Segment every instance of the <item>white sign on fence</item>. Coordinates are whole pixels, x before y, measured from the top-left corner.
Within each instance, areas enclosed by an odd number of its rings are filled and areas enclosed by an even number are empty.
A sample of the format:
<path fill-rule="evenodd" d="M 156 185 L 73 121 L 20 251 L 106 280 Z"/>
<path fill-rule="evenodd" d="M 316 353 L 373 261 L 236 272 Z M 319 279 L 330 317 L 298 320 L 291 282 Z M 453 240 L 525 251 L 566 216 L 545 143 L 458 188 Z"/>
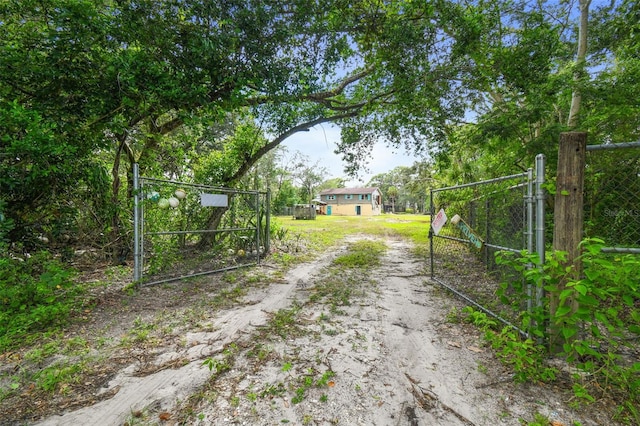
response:
<path fill-rule="evenodd" d="M 228 207 L 228 195 L 224 194 L 215 194 L 201 193 L 201 205 L 205 207 L 209 206 L 210 207 Z"/>
<path fill-rule="evenodd" d="M 441 209 L 432 221 L 432 227 L 435 234 L 436 235 L 438 235 L 443 226 L 445 225 L 447 221 L 447 217 L 445 213 L 444 209 Z"/>

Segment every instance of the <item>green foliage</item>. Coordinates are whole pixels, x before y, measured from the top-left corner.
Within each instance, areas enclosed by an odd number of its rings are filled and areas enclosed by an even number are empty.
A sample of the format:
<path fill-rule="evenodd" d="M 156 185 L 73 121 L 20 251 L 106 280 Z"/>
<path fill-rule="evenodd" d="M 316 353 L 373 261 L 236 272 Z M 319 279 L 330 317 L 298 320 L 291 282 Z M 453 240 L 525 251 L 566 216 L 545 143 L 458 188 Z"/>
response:
<path fill-rule="evenodd" d="M 216 376 L 228 371 L 232 368 L 235 362 L 235 357 L 239 350 L 237 344 L 231 342 L 223 351 L 221 357 L 217 358 L 208 358 L 203 361 L 202 365 L 208 367 L 210 371 L 214 372 Z"/>
<path fill-rule="evenodd" d="M 282 214 L 286 208 L 302 202 L 302 199 L 298 193 L 297 189 L 293 185 L 292 181 L 286 180 L 281 185 L 272 202 L 273 214 Z"/>
<path fill-rule="evenodd" d="M 12 219 L 6 216 L 5 212 L 6 208 L 6 202 L 0 198 L 0 253 L 4 253 L 9 241 L 8 236 L 9 231 L 13 230 L 14 224 Z"/>
<path fill-rule="evenodd" d="M 578 88 L 574 82 L 576 63 L 577 25 L 558 25 L 562 22 L 576 21 L 576 10 L 545 1 L 531 7 L 500 1 L 487 2 L 453 14 L 462 22 L 470 22 L 469 29 L 462 29 L 458 54 L 473 64 L 466 81 L 472 87 L 468 107 L 478 114 L 473 123 L 461 123 L 451 131 L 437 158 L 440 178 L 450 184 L 464 183 L 516 172 L 530 167 L 536 154 L 544 153 L 552 176 L 557 163 L 557 146 L 559 134 L 567 129 L 567 117 L 573 91 L 580 90 L 582 98 L 579 129 L 589 132 L 589 144 L 633 141 L 638 139 L 638 102 L 627 94 L 637 92 L 640 70 L 638 56 L 628 54 L 639 46 L 633 28 L 638 28 L 637 5 L 625 0 L 605 4 L 591 3 L 589 12 L 587 78 L 581 78 Z M 609 191 L 594 194 L 595 199 L 609 196 Z M 605 236 L 597 231 L 589 236 Z M 504 25 L 506 15 L 511 25 Z M 614 163 L 606 166 L 615 171 Z M 528 67 L 520 66 L 525 61 Z"/>
<path fill-rule="evenodd" d="M 308 390 L 312 388 L 323 388 L 328 386 L 331 378 L 335 376 L 334 372 L 330 370 L 325 371 L 319 378 L 315 378 L 318 372 L 310 368 L 307 373 L 297 378 L 298 386 L 294 390 L 294 395 L 291 400 L 293 404 L 301 403 L 306 397 Z"/>
<path fill-rule="evenodd" d="M 1 207 L 4 224 L 0 225 L 0 237 L 13 242 L 19 242 L 29 250 L 42 246 L 37 237 L 44 235 L 54 239 L 73 230 L 78 213 L 78 206 L 68 202 L 79 194 L 84 187 L 79 183 L 87 181 L 87 176 L 91 170 L 91 162 L 87 157 L 88 153 L 69 141 L 58 139 L 56 124 L 49 122 L 38 113 L 15 102 L 9 103 L 0 101 L 0 143 L 2 147 L 0 158 L 0 201 L 5 202 Z M 105 187 L 95 187 L 83 192 L 92 194 Z"/>
<path fill-rule="evenodd" d="M 41 252 L 22 260 L 0 257 L 0 280 L 3 284 L 0 289 L 0 351 L 4 351 L 17 345 L 34 333 L 48 330 L 61 325 L 66 321 L 75 303 L 75 299 L 80 290 L 74 286 L 73 278 L 74 272 L 55 260 L 46 252 Z"/>
<path fill-rule="evenodd" d="M 333 264 L 351 268 L 366 268 L 376 266 L 380 264 L 380 257 L 386 250 L 384 243 L 377 241 L 361 240 L 354 243 L 350 244 L 347 254 L 342 255 L 333 260 Z"/>
<path fill-rule="evenodd" d="M 300 329 L 296 322 L 297 320 L 297 316 L 300 310 L 300 306 L 294 306 L 289 309 L 281 309 L 274 313 L 267 325 L 266 329 L 272 334 L 280 337 L 286 339 L 299 333 Z"/>
<path fill-rule="evenodd" d="M 502 362 L 512 368 L 515 374 L 515 380 L 520 382 L 531 381 L 539 381 L 548 382 L 555 379 L 557 371 L 553 368 L 546 367 L 544 362 L 546 353 L 545 348 L 530 338 L 523 337 L 519 332 L 511 327 L 498 328 L 498 322 L 483 312 L 474 309 L 470 307 L 465 307 L 462 312 L 466 314 L 466 320 L 484 331 L 484 338 L 493 348 Z"/>
<path fill-rule="evenodd" d="M 68 363 L 58 363 L 43 369 L 37 372 L 34 377 L 36 386 L 40 389 L 49 392 L 54 393 L 64 385 L 70 383 L 76 383 L 83 369 L 82 365 L 78 363 Z"/>
<path fill-rule="evenodd" d="M 267 143 L 260 129 L 254 124 L 252 116 L 237 116 L 233 123 L 233 132 L 221 141 L 221 149 L 209 151 L 207 155 L 202 155 L 197 158 L 194 167 L 196 181 L 203 184 L 222 186 L 229 186 L 236 183 L 239 171 L 246 166 L 245 162 Z"/>
<path fill-rule="evenodd" d="M 545 306 L 522 318 L 526 328 L 536 324 L 549 324 L 560 329 L 559 333 L 564 342 L 563 349 L 567 361 L 593 377 L 600 387 L 594 387 L 578 382 L 574 387 L 577 396 L 584 401 L 590 401 L 595 397 L 589 393 L 610 387 L 615 388 L 623 415 L 636 421 L 640 419 L 638 410 L 634 409 L 640 402 L 640 381 L 638 374 L 640 363 L 624 358 L 622 348 L 635 343 L 640 333 L 640 308 L 637 303 L 640 298 L 640 259 L 637 255 L 601 252 L 606 243 L 600 239 L 591 238 L 581 242 L 582 254 L 579 259 L 583 267 L 582 277 L 578 279 L 573 278 L 572 267 L 566 265 L 566 254 L 561 252 L 548 253 L 545 265 L 541 268 L 535 267 L 540 264 L 537 255 L 524 253 L 518 258 L 503 253 L 497 258 L 498 263 L 511 264 L 516 268 L 525 269 L 529 263 L 535 266 L 527 270 L 525 277 L 534 287 L 543 285 L 546 291 L 557 295 L 560 304 L 554 315 L 550 316 Z M 534 326 L 532 330 L 535 336 L 543 337 L 545 330 Z M 575 310 L 571 301 L 575 301 L 577 308 Z"/>

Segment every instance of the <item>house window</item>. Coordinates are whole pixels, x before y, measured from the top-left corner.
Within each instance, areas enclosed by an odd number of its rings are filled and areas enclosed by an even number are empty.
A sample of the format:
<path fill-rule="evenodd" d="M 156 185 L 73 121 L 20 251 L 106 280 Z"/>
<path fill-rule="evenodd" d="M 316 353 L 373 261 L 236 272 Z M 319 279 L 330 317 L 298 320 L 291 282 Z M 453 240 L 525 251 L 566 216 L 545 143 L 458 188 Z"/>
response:
<path fill-rule="evenodd" d="M 326 198 L 328 200 L 335 200 L 336 198 L 336 196 L 334 195 L 327 195 Z"/>
<path fill-rule="evenodd" d="M 353 197 L 353 195 L 348 194 L 344 196 L 345 198 L 345 200 L 351 200 Z"/>
<path fill-rule="evenodd" d="M 359 196 L 359 200 L 370 200 L 370 194 L 360 194 Z"/>

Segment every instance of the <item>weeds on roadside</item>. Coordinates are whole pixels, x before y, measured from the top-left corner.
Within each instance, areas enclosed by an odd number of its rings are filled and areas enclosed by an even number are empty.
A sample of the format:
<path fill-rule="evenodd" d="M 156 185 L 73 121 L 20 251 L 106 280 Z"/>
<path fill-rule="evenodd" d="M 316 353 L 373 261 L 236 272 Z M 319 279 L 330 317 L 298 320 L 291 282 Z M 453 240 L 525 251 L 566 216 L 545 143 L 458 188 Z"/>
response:
<path fill-rule="evenodd" d="M 229 371 L 233 366 L 235 362 L 235 357 L 239 350 L 238 346 L 234 343 L 230 343 L 223 351 L 221 357 L 217 358 L 209 357 L 203 361 L 202 365 L 207 366 L 211 372 L 213 372 L 216 376 L 225 372 Z"/>
<path fill-rule="evenodd" d="M 0 353 L 20 345 L 31 339 L 34 333 L 51 330 L 62 325 L 67 321 L 72 310 L 81 303 L 79 297 L 82 292 L 82 288 L 74 283 L 75 272 L 56 260 L 47 252 L 39 252 L 28 258 L 22 259 L 0 258 L 0 293 Z"/>
<path fill-rule="evenodd" d="M 640 307 L 637 302 L 640 298 L 640 257 L 633 255 L 603 253 L 604 241 L 596 238 L 583 240 L 581 246 L 583 253 L 580 257 L 583 267 L 582 278 L 574 279 L 572 267 L 566 265 L 566 253 L 558 252 L 548 253 L 546 263 L 540 268 L 537 254 L 522 253 L 519 257 L 505 253 L 499 253 L 497 263 L 508 265 L 524 273 L 527 282 L 534 286 L 544 286 L 545 292 L 556 295 L 559 301 L 558 309 L 552 317 L 548 313 L 548 309 L 538 309 L 523 317 L 523 327 L 531 329 L 535 336 L 541 338 L 545 336 L 543 329 L 535 327 L 536 324 L 551 324 L 563 341 L 562 351 L 567 362 L 586 374 L 578 374 L 573 377 L 575 401 L 590 403 L 600 396 L 617 399 L 620 419 L 640 424 L 640 362 L 623 358 L 621 348 L 637 343 L 640 332 Z M 543 364 L 537 363 L 537 358 L 545 358 L 547 349 L 524 341 L 517 342 L 513 339 L 506 339 L 512 344 L 503 346 L 513 353 L 514 362 L 521 362 L 531 366 L 522 370 L 522 378 L 535 379 L 541 376 L 545 377 Z M 536 353 L 536 363 L 530 362 L 532 353 Z M 518 283 L 505 283 L 505 287 Z"/>
<path fill-rule="evenodd" d="M 466 316 L 467 321 L 484 331 L 484 338 L 493 348 L 502 362 L 512 368 L 515 374 L 515 380 L 519 382 L 534 381 L 550 382 L 556 378 L 557 370 L 545 365 L 546 349 L 529 338 L 523 338 L 518 331 L 510 327 L 499 328 L 497 321 L 486 314 L 471 307 L 465 307 L 462 311 Z"/>
<path fill-rule="evenodd" d="M 292 335 L 296 335 L 300 332 L 300 328 L 297 323 L 297 315 L 302 307 L 295 305 L 288 309 L 280 309 L 274 314 L 268 323 L 265 328 L 271 334 L 279 336 L 284 339 L 286 339 Z"/>
<path fill-rule="evenodd" d="M 335 373 L 331 370 L 327 370 L 318 377 L 316 376 L 320 373 L 312 369 L 308 369 L 307 373 L 295 379 L 291 386 L 295 395 L 291 399 L 292 404 L 300 404 L 306 397 L 310 388 L 323 388 L 331 385 L 330 379 L 334 377 Z"/>
<path fill-rule="evenodd" d="M 380 258 L 387 248 L 384 243 L 379 241 L 361 240 L 350 245 L 346 254 L 340 256 L 333 261 L 333 264 L 336 265 L 348 268 L 362 268 L 375 267 L 380 264 Z"/>
<path fill-rule="evenodd" d="M 384 254 L 386 247 L 382 242 L 362 240 L 349 245 L 346 253 L 334 259 L 332 266 L 328 268 L 321 281 L 315 285 L 313 294 L 309 297 L 311 302 L 323 302 L 329 305 L 330 313 L 336 315 L 343 313 L 341 307 L 350 306 L 352 297 L 363 294 L 369 282 L 367 276 L 363 277 L 361 271 L 364 269 L 376 267 L 380 264 L 380 257 Z"/>

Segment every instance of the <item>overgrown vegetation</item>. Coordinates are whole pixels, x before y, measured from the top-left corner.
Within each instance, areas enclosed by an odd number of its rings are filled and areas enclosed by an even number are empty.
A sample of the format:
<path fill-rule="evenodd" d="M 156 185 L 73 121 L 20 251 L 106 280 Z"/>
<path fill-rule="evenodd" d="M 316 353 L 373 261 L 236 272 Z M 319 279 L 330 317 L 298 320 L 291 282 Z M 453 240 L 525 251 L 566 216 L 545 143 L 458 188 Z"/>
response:
<path fill-rule="evenodd" d="M 531 332 L 531 338 L 522 338 L 514 330 L 507 328 L 496 332 L 494 323 L 481 313 L 472 312 L 469 319 L 486 330 L 486 337 L 497 350 L 503 360 L 513 367 L 520 380 L 554 380 L 558 372 L 546 363 L 548 348 L 544 346 L 548 327 L 558 328 L 565 341 L 562 355 L 578 372 L 571 375 L 576 401 L 588 403 L 600 398 L 612 399 L 618 403 L 620 417 L 636 423 L 640 421 L 640 363 L 633 354 L 637 351 L 640 334 L 640 260 L 637 255 L 627 254 L 605 253 L 601 250 L 605 245 L 603 240 L 592 238 L 582 242 L 583 253 L 579 259 L 583 267 L 583 273 L 580 279 L 572 278 L 572 266 L 566 266 L 564 252 L 548 253 L 545 265 L 540 268 L 537 255 L 523 253 L 520 257 L 503 251 L 497 258 L 498 263 L 509 265 L 523 272 L 528 282 L 535 287 L 542 286 L 547 293 L 558 292 L 561 305 L 553 317 L 549 316 L 548 306 L 542 306 L 529 313 L 523 313 L 522 328 Z M 519 286 L 517 282 L 504 283 L 503 294 L 508 287 Z M 561 282 L 566 282 L 564 289 L 560 292 L 557 285 Z M 516 294 L 527 294 L 521 287 Z"/>
<path fill-rule="evenodd" d="M 74 281 L 75 272 L 57 260 L 53 259 L 49 253 L 43 251 L 24 258 L 0 258 L 0 323 L 0 353 L 29 342 L 41 333 L 54 330 L 65 324 L 74 308 L 78 306 L 78 297 L 82 292 L 82 287 L 77 285 Z"/>

